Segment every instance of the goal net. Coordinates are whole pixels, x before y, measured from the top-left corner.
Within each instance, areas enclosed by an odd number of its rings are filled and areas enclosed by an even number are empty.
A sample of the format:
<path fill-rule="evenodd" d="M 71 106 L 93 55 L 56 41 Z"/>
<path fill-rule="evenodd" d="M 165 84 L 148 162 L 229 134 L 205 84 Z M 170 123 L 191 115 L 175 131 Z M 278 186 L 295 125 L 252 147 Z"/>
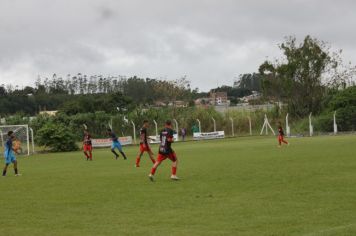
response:
<path fill-rule="evenodd" d="M 0 140 L 1 144 L 0 149 L 0 156 L 4 156 L 4 150 L 5 144 L 8 139 L 8 135 L 6 134 L 10 131 L 13 131 L 16 138 L 21 144 L 21 145 L 18 151 L 20 155 L 29 155 L 34 152 L 33 134 L 32 129 L 29 128 L 28 125 L 6 125 L 4 126 L 0 126 Z"/>

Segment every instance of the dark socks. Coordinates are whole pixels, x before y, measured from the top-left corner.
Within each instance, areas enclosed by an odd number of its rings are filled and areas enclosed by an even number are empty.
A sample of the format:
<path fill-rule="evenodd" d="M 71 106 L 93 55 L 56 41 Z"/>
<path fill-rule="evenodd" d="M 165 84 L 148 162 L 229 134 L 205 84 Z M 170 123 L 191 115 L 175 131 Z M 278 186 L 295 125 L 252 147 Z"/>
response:
<path fill-rule="evenodd" d="M 120 152 L 126 161 L 127 158 L 124 152 L 122 151 L 120 151 Z"/>
<path fill-rule="evenodd" d="M 6 170 L 3 170 L 3 172 L 2 176 L 6 176 Z"/>
<path fill-rule="evenodd" d="M 112 154 L 113 152 L 116 158 L 116 159 L 120 156 L 114 151 L 116 150 L 111 150 Z"/>
<path fill-rule="evenodd" d="M 18 173 L 18 169 L 16 168 L 14 169 L 16 176 Z"/>

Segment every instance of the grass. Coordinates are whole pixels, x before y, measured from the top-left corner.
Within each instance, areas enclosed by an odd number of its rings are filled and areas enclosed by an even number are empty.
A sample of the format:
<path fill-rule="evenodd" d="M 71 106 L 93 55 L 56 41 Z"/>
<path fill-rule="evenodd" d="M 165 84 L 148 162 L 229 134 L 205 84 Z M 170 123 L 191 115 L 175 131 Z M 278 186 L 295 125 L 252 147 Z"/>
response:
<path fill-rule="evenodd" d="M 290 139 L 291 146 L 278 149 L 274 138 L 241 138 L 213 141 L 179 143 L 173 144 L 180 160 L 178 174 L 183 180 L 176 182 L 170 180 L 170 161 L 164 162 L 157 171 L 156 182 L 151 183 L 147 177 L 151 164 L 147 156 L 143 157 L 141 167 L 136 169 L 133 164 L 138 147 L 126 147 L 129 161 L 114 160 L 111 153 L 106 149 L 95 150 L 93 162 L 86 162 L 80 152 L 36 155 L 29 158 L 19 158 L 19 168 L 23 175 L 15 178 L 11 169 L 8 176 L 0 179 L 0 235 L 155 235 L 289 235 L 356 235 L 356 136 L 351 136 L 323 137 Z"/>

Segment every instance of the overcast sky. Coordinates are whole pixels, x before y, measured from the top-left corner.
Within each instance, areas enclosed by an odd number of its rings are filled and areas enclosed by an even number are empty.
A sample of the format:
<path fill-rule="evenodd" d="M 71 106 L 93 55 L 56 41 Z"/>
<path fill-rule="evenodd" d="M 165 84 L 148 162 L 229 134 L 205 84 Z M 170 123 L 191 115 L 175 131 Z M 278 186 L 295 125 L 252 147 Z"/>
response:
<path fill-rule="evenodd" d="M 68 73 L 73 74 L 81 73 L 89 75 L 117 75 L 175 79 L 185 76 L 191 81 L 193 86 L 205 91 L 217 85 L 232 85 L 234 78 L 243 73 L 256 72 L 260 64 L 267 58 L 272 59 L 282 57 L 277 45 L 288 35 L 294 35 L 301 40 L 307 33 L 329 43 L 335 49 L 344 49 L 343 59 L 356 64 L 356 1 L 349 0 L 183 0 L 0 0 L 0 84 L 33 85 L 38 75 L 51 77 L 53 73 L 65 77 Z"/>

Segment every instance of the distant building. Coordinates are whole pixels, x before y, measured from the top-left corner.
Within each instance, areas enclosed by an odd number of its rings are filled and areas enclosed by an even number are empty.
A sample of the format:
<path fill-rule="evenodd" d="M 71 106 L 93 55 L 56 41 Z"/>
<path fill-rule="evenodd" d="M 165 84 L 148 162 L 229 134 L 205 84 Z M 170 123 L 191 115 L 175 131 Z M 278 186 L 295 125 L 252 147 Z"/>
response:
<path fill-rule="evenodd" d="M 196 107 L 197 106 L 201 106 L 205 107 L 210 106 L 211 102 L 210 98 L 199 98 L 194 101 Z"/>
<path fill-rule="evenodd" d="M 261 98 L 261 94 L 260 93 L 256 91 L 252 91 L 252 94 L 241 98 L 240 100 L 243 102 L 244 102 L 248 103 L 249 101 L 256 100 L 260 98 Z"/>
<path fill-rule="evenodd" d="M 184 107 L 188 107 L 188 103 L 184 101 L 180 101 L 176 100 L 178 101 L 173 102 L 175 103 L 171 102 L 167 105 L 170 106 L 176 105 L 175 106 L 175 107 L 179 107 L 180 108 Z"/>
<path fill-rule="evenodd" d="M 44 115 L 55 116 L 56 115 L 58 111 L 40 111 L 39 113 L 40 115 Z"/>
<path fill-rule="evenodd" d="M 165 103 L 161 101 L 156 101 L 154 104 L 154 106 L 159 107 L 163 107 L 167 106 L 166 103 Z"/>
<path fill-rule="evenodd" d="M 230 101 L 228 99 L 227 92 L 210 92 L 210 102 L 214 105 L 229 105 L 230 103 Z"/>

